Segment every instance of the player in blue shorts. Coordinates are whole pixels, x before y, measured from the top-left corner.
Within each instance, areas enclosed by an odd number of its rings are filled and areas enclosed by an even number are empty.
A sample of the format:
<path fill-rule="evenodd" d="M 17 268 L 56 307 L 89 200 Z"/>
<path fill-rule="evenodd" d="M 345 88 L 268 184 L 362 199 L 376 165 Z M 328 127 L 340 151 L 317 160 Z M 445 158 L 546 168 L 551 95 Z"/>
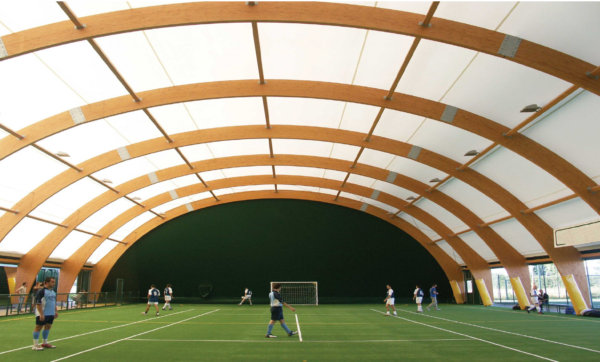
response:
<path fill-rule="evenodd" d="M 47 277 L 44 283 L 44 287 L 36 292 L 35 299 L 36 306 L 35 310 L 36 320 L 36 325 L 33 332 L 33 346 L 32 350 L 41 351 L 47 348 L 57 348 L 47 342 L 50 330 L 53 324 L 54 319 L 58 318 L 58 311 L 56 305 L 56 294 L 53 289 L 56 282 L 55 278 L 51 277 Z M 39 342 L 40 332 L 42 331 L 43 342 L 40 346 Z"/>
<path fill-rule="evenodd" d="M 158 298 L 160 295 L 160 293 L 158 289 L 157 290 L 154 284 L 153 285 L 152 283 L 151 288 L 148 292 L 148 304 L 146 309 L 145 312 L 141 313 L 146 316 L 151 304 L 155 305 L 156 311 L 156 316 L 160 315 L 159 314 L 158 304 L 159 302 Z"/>
<path fill-rule="evenodd" d="M 251 296 L 252 296 L 252 292 L 249 288 L 245 288 L 244 296 L 242 296 L 242 301 L 238 304 L 241 305 L 242 305 L 245 300 L 248 300 L 250 305 L 252 305 Z"/>
<path fill-rule="evenodd" d="M 271 306 L 271 319 L 269 323 L 266 338 L 277 338 L 277 336 L 271 334 L 274 324 L 278 321 L 280 322 L 282 327 L 290 337 L 299 333 L 296 331 L 292 331 L 286 326 L 283 314 L 282 306 L 288 307 L 291 311 L 295 311 L 295 309 L 284 302 L 280 294 L 281 284 L 275 283 L 273 286 L 273 291 L 269 295 Z"/>

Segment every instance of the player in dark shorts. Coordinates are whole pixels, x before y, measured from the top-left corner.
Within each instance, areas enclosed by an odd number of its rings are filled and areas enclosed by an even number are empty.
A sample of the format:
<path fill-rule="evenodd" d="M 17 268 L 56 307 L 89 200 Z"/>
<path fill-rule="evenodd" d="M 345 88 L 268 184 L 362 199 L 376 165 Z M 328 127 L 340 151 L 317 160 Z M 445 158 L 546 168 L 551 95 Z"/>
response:
<path fill-rule="evenodd" d="M 36 320 L 36 325 L 33 332 L 33 346 L 32 350 L 38 351 L 42 351 L 47 348 L 57 348 L 48 342 L 48 338 L 50 330 L 53 324 L 54 319 L 58 318 L 58 312 L 56 306 L 56 294 L 53 289 L 56 283 L 55 277 L 47 277 L 44 283 L 44 287 L 38 290 L 35 296 L 35 300 L 36 306 L 35 310 Z M 40 346 L 39 342 L 40 332 L 42 331 L 43 342 Z"/>
<path fill-rule="evenodd" d="M 295 311 L 295 309 L 284 302 L 279 292 L 281 289 L 281 284 L 275 283 L 273 286 L 273 291 L 269 294 L 271 306 L 271 319 L 269 323 L 266 338 L 277 338 L 277 336 L 273 335 L 272 331 L 274 324 L 278 321 L 280 322 L 282 327 L 290 337 L 299 333 L 296 331 L 292 331 L 286 326 L 283 314 L 282 306 L 288 307 L 291 311 Z"/>

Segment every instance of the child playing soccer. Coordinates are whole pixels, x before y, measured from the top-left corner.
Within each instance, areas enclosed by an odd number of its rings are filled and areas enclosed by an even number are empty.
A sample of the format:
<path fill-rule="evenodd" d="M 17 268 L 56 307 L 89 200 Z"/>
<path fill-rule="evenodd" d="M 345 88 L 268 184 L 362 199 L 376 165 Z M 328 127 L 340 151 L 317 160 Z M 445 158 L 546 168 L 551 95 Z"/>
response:
<path fill-rule="evenodd" d="M 282 327 L 290 337 L 299 333 L 296 331 L 292 331 L 286 326 L 283 314 L 282 306 L 288 307 L 291 311 L 295 311 L 295 309 L 284 302 L 280 294 L 281 284 L 275 283 L 273 286 L 273 291 L 269 295 L 270 300 L 271 304 L 271 319 L 269 323 L 266 338 L 277 338 L 277 336 L 271 334 L 273 329 L 274 324 L 279 321 Z"/>

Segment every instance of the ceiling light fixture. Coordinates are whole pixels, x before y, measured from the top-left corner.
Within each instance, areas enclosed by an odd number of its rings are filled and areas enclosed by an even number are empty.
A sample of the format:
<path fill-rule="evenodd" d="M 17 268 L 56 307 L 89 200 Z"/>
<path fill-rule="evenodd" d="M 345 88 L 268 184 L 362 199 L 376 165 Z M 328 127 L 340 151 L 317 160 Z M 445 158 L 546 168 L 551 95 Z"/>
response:
<path fill-rule="evenodd" d="M 69 157 L 71 156 L 67 153 L 62 151 L 57 151 L 59 152 L 55 153 L 56 156 L 63 157 Z"/>
<path fill-rule="evenodd" d="M 411 196 L 406 199 L 407 200 L 411 201 L 416 199 L 415 198 L 414 196 L 413 196 Z"/>
<path fill-rule="evenodd" d="M 436 178 L 433 179 L 428 182 L 432 182 L 433 184 L 433 182 L 437 183 L 443 181 L 441 180 L 440 179 L 436 177 Z"/>
<path fill-rule="evenodd" d="M 531 104 L 526 106 L 519 112 L 524 113 L 528 113 L 537 112 L 543 107 L 539 107 L 537 104 Z"/>
<path fill-rule="evenodd" d="M 467 152 L 464 156 L 475 156 L 479 154 L 479 152 L 475 150 L 471 150 Z"/>
<path fill-rule="evenodd" d="M 137 197 L 133 197 L 132 200 L 139 201 L 141 201 L 141 198 Z"/>
<path fill-rule="evenodd" d="M 102 179 L 101 181 L 108 184 L 112 184 L 112 181 L 111 180 L 104 178 L 106 179 Z"/>

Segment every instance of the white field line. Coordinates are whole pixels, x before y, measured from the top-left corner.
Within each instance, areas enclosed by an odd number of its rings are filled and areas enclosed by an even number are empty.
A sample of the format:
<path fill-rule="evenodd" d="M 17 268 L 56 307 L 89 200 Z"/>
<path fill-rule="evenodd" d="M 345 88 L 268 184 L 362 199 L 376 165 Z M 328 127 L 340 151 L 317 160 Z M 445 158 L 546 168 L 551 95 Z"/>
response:
<path fill-rule="evenodd" d="M 305 341 L 302 343 L 360 343 L 383 342 L 427 342 L 450 341 L 472 341 L 472 339 L 418 339 L 416 340 L 332 340 L 310 341 Z M 127 339 L 127 341 L 135 341 L 146 342 L 150 341 L 155 342 L 219 342 L 224 342 L 255 343 L 275 343 L 270 340 L 182 340 L 160 339 L 135 339 Z M 294 343 L 291 341 L 289 342 L 282 342 L 285 343 Z M 276 343 L 282 343 L 281 341 Z"/>
<path fill-rule="evenodd" d="M 298 318 L 297 313 L 295 316 L 297 324 L 299 339 L 301 343 L 303 341 L 301 332 Z"/>
<path fill-rule="evenodd" d="M 472 324 L 434 316 L 422 314 L 418 314 L 419 315 L 426 317 L 438 319 L 451 322 L 470 326 L 488 330 L 524 337 L 541 341 L 560 345 L 575 348 L 584 350 L 596 353 L 600 353 L 600 351 L 578 346 L 554 341 L 540 338 L 512 332 L 491 328 Z M 399 308 L 399 311 L 412 314 L 416 314 L 418 313 L 401 310 Z"/>
<path fill-rule="evenodd" d="M 558 361 L 537 355 L 523 351 L 510 347 L 499 344 L 489 341 L 478 338 L 468 335 L 453 331 L 434 326 L 408 319 L 404 318 L 394 315 L 390 315 L 390 316 L 417 324 L 436 329 L 454 334 L 460 335 L 466 337 L 503 348 L 542 359 L 554 362 L 558 362 Z M 373 309 L 371 310 L 382 314 L 386 313 Z"/>
<path fill-rule="evenodd" d="M 165 328 L 193 319 L 218 311 L 219 309 L 208 312 L 192 317 L 160 327 L 144 332 L 125 338 L 121 339 L 102 345 L 86 350 L 64 357 L 51 361 L 55 362 L 63 360 L 79 355 L 95 350 L 126 340 L 158 330 Z"/>
<path fill-rule="evenodd" d="M 78 337 L 92 334 L 100 332 L 114 329 L 145 322 L 167 317 L 186 312 L 193 311 L 194 309 L 178 312 L 167 315 L 135 322 L 130 323 L 116 326 L 98 330 L 76 335 L 58 339 L 53 339 L 52 342 L 55 342 L 69 339 Z M 0 355 L 20 350 L 30 348 L 33 346 L 31 345 L 28 346 L 19 348 L 7 351 L 1 352 L 0 351 Z M 60 324 L 60 320 L 59 321 Z"/>

